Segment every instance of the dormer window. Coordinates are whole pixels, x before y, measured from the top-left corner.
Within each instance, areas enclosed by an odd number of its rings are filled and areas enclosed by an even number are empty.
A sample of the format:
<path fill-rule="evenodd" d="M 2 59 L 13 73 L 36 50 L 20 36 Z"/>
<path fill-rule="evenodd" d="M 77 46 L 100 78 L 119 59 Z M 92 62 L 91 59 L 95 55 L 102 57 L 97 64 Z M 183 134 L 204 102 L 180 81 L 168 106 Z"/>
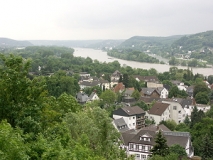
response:
<path fill-rule="evenodd" d="M 140 140 L 146 141 L 150 141 L 152 139 L 149 137 L 140 137 Z"/>

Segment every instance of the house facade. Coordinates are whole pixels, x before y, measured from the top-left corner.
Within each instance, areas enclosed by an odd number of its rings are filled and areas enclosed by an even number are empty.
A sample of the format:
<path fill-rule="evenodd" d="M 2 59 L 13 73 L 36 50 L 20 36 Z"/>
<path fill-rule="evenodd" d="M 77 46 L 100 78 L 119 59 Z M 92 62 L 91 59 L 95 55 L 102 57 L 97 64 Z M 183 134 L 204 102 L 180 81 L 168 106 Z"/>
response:
<path fill-rule="evenodd" d="M 129 129 L 139 129 L 144 127 L 145 125 L 145 120 L 144 118 L 145 114 L 144 110 L 137 106 L 132 107 L 128 106 L 122 108 L 120 108 L 114 111 L 113 114 L 113 119 L 118 119 L 123 118 Z"/>
<path fill-rule="evenodd" d="M 160 98 L 168 98 L 169 91 L 165 88 L 163 87 L 158 87 L 157 90 L 160 94 Z"/>
<path fill-rule="evenodd" d="M 166 103 L 169 104 L 170 115 L 170 119 L 174 120 L 177 124 L 182 123 L 184 122 L 186 115 L 186 113 L 184 109 L 181 105 L 181 104 L 177 102 L 177 99 L 173 99 L 170 101 L 162 101 L 162 103 Z"/>
<path fill-rule="evenodd" d="M 160 98 L 160 94 L 156 89 L 150 88 L 142 88 L 141 93 L 140 91 L 141 95 L 142 96 L 144 96 L 147 97 L 145 96 L 155 98 Z"/>

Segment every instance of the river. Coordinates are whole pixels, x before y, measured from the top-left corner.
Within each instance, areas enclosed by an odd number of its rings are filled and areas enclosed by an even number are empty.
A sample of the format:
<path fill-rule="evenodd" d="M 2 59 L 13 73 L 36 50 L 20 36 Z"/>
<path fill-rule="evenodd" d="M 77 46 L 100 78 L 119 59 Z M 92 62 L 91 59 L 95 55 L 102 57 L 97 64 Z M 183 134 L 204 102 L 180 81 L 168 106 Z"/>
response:
<path fill-rule="evenodd" d="M 162 64 L 144 63 L 140 62 L 123 60 L 108 56 L 107 54 L 108 53 L 101 50 L 97 50 L 88 48 L 73 48 L 75 49 L 74 56 L 79 57 L 89 57 L 94 60 L 96 59 L 97 60 L 101 62 L 109 62 L 118 61 L 121 65 L 122 66 L 126 65 L 131 67 L 133 68 L 137 68 L 148 69 L 153 68 L 162 73 L 162 72 L 169 71 L 169 68 L 174 66 L 172 66 L 167 64 Z M 192 68 L 193 74 L 200 73 L 198 74 L 202 74 L 205 76 L 213 75 L 213 68 Z M 179 69 L 187 69 L 187 67 L 182 66 L 178 66 Z"/>

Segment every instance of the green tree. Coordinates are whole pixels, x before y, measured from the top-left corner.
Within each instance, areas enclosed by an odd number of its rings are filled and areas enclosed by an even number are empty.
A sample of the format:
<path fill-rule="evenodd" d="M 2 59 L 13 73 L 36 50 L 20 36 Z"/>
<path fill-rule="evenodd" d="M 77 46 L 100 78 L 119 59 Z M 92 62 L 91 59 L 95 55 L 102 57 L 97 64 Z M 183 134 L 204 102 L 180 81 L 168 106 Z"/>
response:
<path fill-rule="evenodd" d="M 22 131 L 19 129 L 13 129 L 10 124 L 5 121 L 2 121 L 0 124 L 0 156 L 2 160 L 15 160 L 13 159 L 22 160 L 29 159 L 29 157 L 27 154 L 27 153 L 29 150 L 27 146 L 28 145 L 25 145 Z"/>
<path fill-rule="evenodd" d="M 133 106 L 138 106 L 144 110 L 145 111 L 149 110 L 151 108 L 143 101 L 138 101 L 140 102 L 136 102 Z"/>
<path fill-rule="evenodd" d="M 175 144 L 171 146 L 170 145 L 169 149 L 171 153 L 174 153 L 178 155 L 179 156 L 187 156 L 187 154 L 185 150 L 185 148 L 184 148 L 178 144 Z"/>
<path fill-rule="evenodd" d="M 199 83 L 194 86 L 193 95 L 195 97 L 197 93 L 201 92 L 205 92 L 209 93 L 209 89 L 206 85 L 206 84 L 202 82 L 200 83 Z"/>
<path fill-rule="evenodd" d="M 141 96 L 140 92 L 138 90 L 134 90 L 134 91 L 131 96 L 132 97 L 136 98 L 135 99 L 135 100 L 139 100 Z"/>
<path fill-rule="evenodd" d="M 206 134 L 203 139 L 203 143 L 201 145 L 201 149 L 202 147 L 201 151 L 202 155 L 202 159 L 206 160 L 211 159 L 213 159 L 213 143 L 212 139 L 209 138 L 208 134 Z"/>
<path fill-rule="evenodd" d="M 204 115 L 203 111 L 199 110 L 199 112 L 196 106 L 195 105 L 191 114 L 191 119 L 190 128 L 191 128 L 204 117 Z"/>
<path fill-rule="evenodd" d="M 168 155 L 169 153 L 169 148 L 167 144 L 167 142 L 164 136 L 163 136 L 161 131 L 160 130 L 156 136 L 155 140 L 155 144 L 151 150 L 152 154 L 155 155 L 159 155 L 164 157 Z"/>
<path fill-rule="evenodd" d="M 127 89 L 129 86 L 129 78 L 128 74 L 124 74 L 123 77 L 123 83 Z"/>
<path fill-rule="evenodd" d="M 173 131 L 174 131 L 177 125 L 175 121 L 173 120 L 169 120 L 165 121 L 161 121 L 160 124 L 163 124 L 168 128 Z"/>
<path fill-rule="evenodd" d="M 116 96 L 114 92 L 110 90 L 105 90 L 107 91 L 103 92 L 102 93 L 100 96 L 100 97 L 103 101 L 105 103 L 109 105 L 110 104 L 114 103 L 116 98 Z"/>
<path fill-rule="evenodd" d="M 210 100 L 209 97 L 208 93 L 204 92 L 200 92 L 198 93 L 197 93 L 195 97 L 196 103 L 201 104 L 207 104 L 209 101 Z"/>

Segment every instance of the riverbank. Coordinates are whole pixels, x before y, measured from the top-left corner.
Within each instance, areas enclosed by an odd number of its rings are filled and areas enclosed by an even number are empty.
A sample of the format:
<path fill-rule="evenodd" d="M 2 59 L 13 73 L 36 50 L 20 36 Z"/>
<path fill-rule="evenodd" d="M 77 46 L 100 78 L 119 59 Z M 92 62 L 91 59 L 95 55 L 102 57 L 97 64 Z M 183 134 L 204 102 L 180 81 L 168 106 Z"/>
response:
<path fill-rule="evenodd" d="M 150 69 L 152 68 L 156 69 L 160 73 L 168 71 L 170 67 L 176 67 L 180 69 L 187 69 L 188 67 L 186 66 L 174 66 L 166 64 L 162 64 L 146 63 L 139 62 L 133 61 L 129 61 L 116 58 L 108 56 L 106 51 L 98 50 L 87 48 L 73 48 L 75 49 L 74 56 L 81 57 L 89 57 L 93 60 L 97 60 L 101 62 L 106 62 L 106 63 L 110 62 L 117 61 L 122 65 L 120 66 L 126 65 L 131 67 L 134 68 Z M 195 74 L 197 73 L 202 74 L 205 76 L 213 75 L 213 68 L 199 68 L 189 67 L 191 68 L 192 68 L 193 73 Z"/>

